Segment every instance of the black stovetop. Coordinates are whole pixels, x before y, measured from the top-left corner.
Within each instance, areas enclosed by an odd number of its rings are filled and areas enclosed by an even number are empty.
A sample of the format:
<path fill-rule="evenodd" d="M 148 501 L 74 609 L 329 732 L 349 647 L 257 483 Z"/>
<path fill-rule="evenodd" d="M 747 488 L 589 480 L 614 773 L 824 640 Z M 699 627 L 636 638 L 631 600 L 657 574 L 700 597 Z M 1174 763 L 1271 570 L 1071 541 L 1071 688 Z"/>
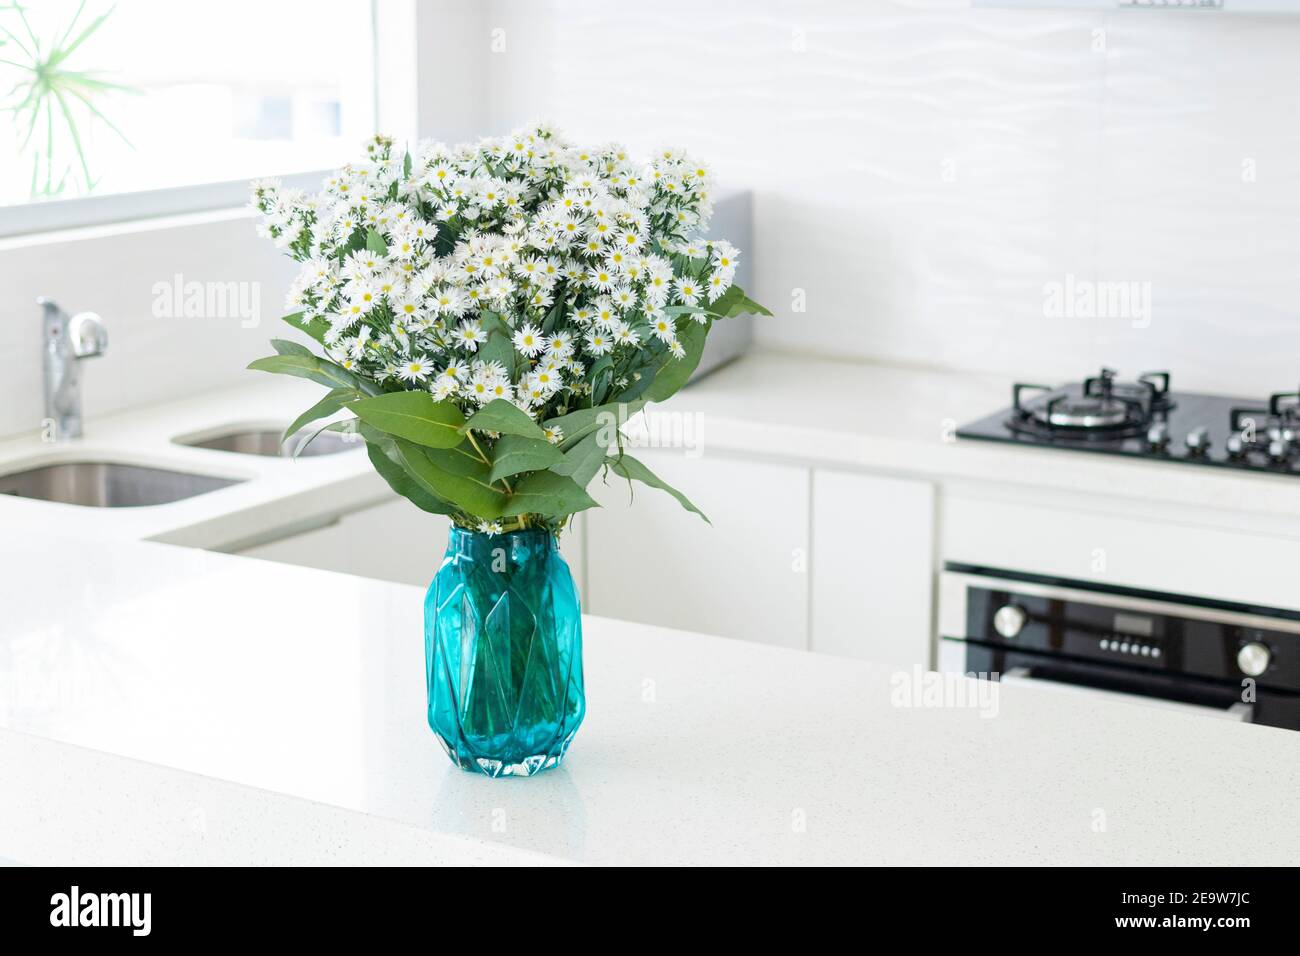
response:
<path fill-rule="evenodd" d="M 1109 369 L 1086 381 L 1054 387 L 1014 385 L 1011 407 L 959 428 L 957 437 L 1267 473 L 1300 476 L 1300 401 L 1296 393 L 1276 393 L 1263 400 L 1169 391 L 1166 373 L 1150 373 L 1131 383 L 1120 382 Z"/>

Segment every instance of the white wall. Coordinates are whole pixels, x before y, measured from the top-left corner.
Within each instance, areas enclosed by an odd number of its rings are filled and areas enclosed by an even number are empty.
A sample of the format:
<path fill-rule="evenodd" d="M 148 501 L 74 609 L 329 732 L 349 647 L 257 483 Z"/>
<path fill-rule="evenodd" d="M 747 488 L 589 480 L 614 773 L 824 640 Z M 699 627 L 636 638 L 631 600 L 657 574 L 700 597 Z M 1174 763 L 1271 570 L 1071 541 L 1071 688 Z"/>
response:
<path fill-rule="evenodd" d="M 1035 378 L 1069 378 L 1104 362 L 1129 370 L 1171 366 L 1181 386 L 1249 393 L 1296 388 L 1300 367 L 1300 19 L 1187 11 L 972 10 L 959 0 L 825 0 L 818 2 L 648 0 L 614 5 L 596 0 L 493 0 L 490 26 L 504 30 L 505 50 L 491 54 L 493 131 L 545 116 L 582 138 L 619 138 L 640 149 L 668 139 L 713 159 L 725 182 L 755 190 L 757 296 L 785 317 L 759 326 L 770 345 Z M 1044 283 L 1081 279 L 1151 282 L 1152 321 L 1045 318 Z M 790 316 L 792 289 L 807 290 L 807 314 Z M 1242 181 L 1246 161 L 1254 161 L 1255 182 Z"/>

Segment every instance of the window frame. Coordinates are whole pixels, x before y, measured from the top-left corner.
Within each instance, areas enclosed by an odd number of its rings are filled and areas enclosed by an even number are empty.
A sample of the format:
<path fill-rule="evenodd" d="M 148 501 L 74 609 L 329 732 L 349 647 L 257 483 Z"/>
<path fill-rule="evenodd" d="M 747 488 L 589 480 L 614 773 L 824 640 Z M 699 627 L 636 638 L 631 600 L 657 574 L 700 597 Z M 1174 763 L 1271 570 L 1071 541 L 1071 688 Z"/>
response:
<path fill-rule="evenodd" d="M 316 191 L 333 168 L 322 168 L 303 171 L 285 172 L 272 169 L 255 177 L 145 190 L 24 202 L 0 207 L 0 240 L 25 236 L 205 212 L 242 206 L 248 202 L 250 180 L 261 178 L 277 178 L 287 186 Z M 380 17 L 380 0 L 369 0 L 372 41 L 372 67 L 369 81 L 375 127 L 380 129 L 380 85 L 386 71 L 381 68 L 381 50 L 391 39 L 381 43 L 381 27 L 389 38 L 403 24 L 390 14 Z"/>
<path fill-rule="evenodd" d="M 230 208 L 248 203 L 250 180 L 242 179 L 149 190 L 29 202 L 0 208 L 0 238 L 11 238 L 28 235 L 107 225 Z M 274 177 L 287 185 L 315 191 L 330 171 L 323 169 Z"/>

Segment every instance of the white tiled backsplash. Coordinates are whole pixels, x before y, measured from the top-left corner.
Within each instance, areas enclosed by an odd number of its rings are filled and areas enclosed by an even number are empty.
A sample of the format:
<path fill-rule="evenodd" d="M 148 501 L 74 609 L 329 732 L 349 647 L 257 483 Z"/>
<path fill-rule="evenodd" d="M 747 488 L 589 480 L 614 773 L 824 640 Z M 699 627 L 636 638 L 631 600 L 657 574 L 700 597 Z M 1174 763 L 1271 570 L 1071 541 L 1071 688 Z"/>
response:
<path fill-rule="evenodd" d="M 550 117 L 578 138 L 619 138 L 642 150 L 666 141 L 687 145 L 713 161 L 724 182 L 754 189 L 756 295 L 782 317 L 760 324 L 759 340 L 800 349 L 1051 379 L 1073 377 L 1106 361 L 1129 371 L 1170 365 L 1180 386 L 1252 394 L 1300 383 L 1300 19 L 1188 11 L 972 10 L 964 3 L 867 0 L 628 3 L 506 0 L 492 7 L 498 49 L 490 64 L 492 110 L 499 130 L 534 117 Z M 1151 315 L 1111 319 L 1050 318 L 1045 313 L 1046 283 L 1150 282 Z M 796 289 L 806 291 L 807 313 L 791 314 Z"/>

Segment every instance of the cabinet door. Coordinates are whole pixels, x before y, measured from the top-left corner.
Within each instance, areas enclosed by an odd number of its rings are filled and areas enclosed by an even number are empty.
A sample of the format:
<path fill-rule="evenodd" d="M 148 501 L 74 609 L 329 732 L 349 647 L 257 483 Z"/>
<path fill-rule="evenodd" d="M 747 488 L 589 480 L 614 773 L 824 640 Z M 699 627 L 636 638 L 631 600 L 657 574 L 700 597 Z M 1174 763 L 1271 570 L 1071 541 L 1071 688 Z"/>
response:
<path fill-rule="evenodd" d="M 934 488 L 929 482 L 819 469 L 814 472 L 812 500 L 812 650 L 892 664 L 931 666 L 932 600 L 934 573 Z"/>
<path fill-rule="evenodd" d="M 686 494 L 712 520 L 712 525 L 683 510 L 671 496 L 636 482 L 630 506 L 627 481 L 611 474 L 603 486 L 599 477 L 590 490 L 603 507 L 586 512 L 587 609 L 593 614 L 797 648 L 807 648 L 808 592 L 807 564 L 809 471 L 805 468 L 708 456 L 688 457 L 679 450 L 631 449 L 632 453 L 663 479 Z"/>
<path fill-rule="evenodd" d="M 446 549 L 450 521 L 446 517 L 423 512 L 404 498 L 394 497 L 391 501 L 346 515 L 340 521 L 346 532 L 350 555 L 348 572 L 360 576 L 427 587 L 441 563 Z"/>
<path fill-rule="evenodd" d="M 404 499 L 395 497 L 389 501 L 345 515 L 330 525 L 263 544 L 238 552 L 247 556 L 396 582 L 427 586 L 441 562 L 447 543 L 448 519 L 420 511 Z"/>
<path fill-rule="evenodd" d="M 242 555 L 294 565 L 350 573 L 350 550 L 347 539 L 347 534 L 340 521 L 335 521 L 321 527 L 294 534 L 235 552 Z"/>
<path fill-rule="evenodd" d="M 347 514 L 327 526 L 265 543 L 239 552 L 247 556 L 424 587 L 429 584 L 441 563 L 447 546 L 449 519 L 421 511 L 404 499 L 394 496 L 392 500 Z M 583 535 L 579 524 L 562 537 L 562 551 L 576 581 L 581 583 L 584 570 Z"/>
<path fill-rule="evenodd" d="M 390 502 L 347 515 L 342 519 L 351 552 L 350 574 L 427 587 L 441 564 L 446 550 L 450 520 L 444 517 L 423 512 L 404 499 L 396 498 Z M 561 552 L 569 565 L 575 581 L 581 584 L 583 571 L 582 534 L 580 527 L 574 526 L 561 535 Z"/>

